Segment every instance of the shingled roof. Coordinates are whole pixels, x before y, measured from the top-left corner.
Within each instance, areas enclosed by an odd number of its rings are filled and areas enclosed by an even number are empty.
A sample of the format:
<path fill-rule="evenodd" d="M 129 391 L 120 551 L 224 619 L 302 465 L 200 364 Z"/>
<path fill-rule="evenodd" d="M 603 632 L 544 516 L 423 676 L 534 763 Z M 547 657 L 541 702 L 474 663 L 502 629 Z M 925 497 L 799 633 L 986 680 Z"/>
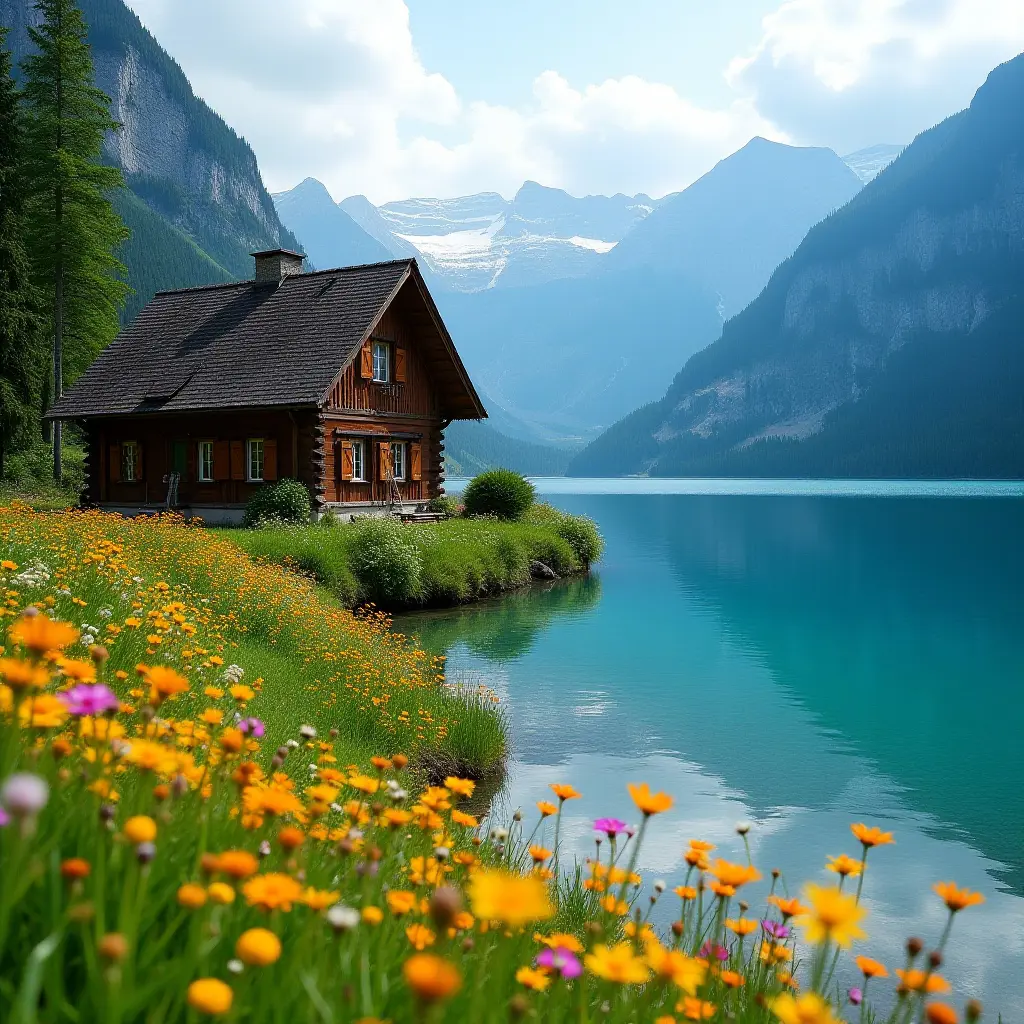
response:
<path fill-rule="evenodd" d="M 280 406 L 293 407 L 321 405 L 337 376 L 358 351 L 389 304 L 402 289 L 409 289 L 452 360 L 450 368 L 456 394 L 449 394 L 451 418 L 479 418 L 487 415 L 425 286 L 414 259 L 287 276 L 271 286 L 248 282 L 158 293 L 47 414 L 50 419 L 79 419 L 116 415 Z"/>

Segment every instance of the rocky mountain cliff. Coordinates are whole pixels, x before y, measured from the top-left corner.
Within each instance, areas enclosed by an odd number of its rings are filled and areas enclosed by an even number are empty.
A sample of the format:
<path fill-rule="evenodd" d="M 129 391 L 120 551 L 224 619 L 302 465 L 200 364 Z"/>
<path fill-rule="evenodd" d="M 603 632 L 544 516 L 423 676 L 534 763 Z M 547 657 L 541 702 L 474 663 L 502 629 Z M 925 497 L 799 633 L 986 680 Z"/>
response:
<path fill-rule="evenodd" d="M 1024 300 L 1024 60 L 1024 55 L 994 70 L 967 110 L 923 134 L 845 207 L 812 230 L 792 258 L 781 265 L 757 300 L 725 325 L 720 339 L 689 360 L 663 399 L 632 414 L 592 444 L 571 466 L 573 474 L 726 474 L 1017 475 L 1024 471 Z"/>
<path fill-rule="evenodd" d="M 210 261 L 221 268 L 221 277 L 247 277 L 252 273 L 250 251 L 280 245 L 297 248 L 297 239 L 281 225 L 272 201 L 263 184 L 253 150 L 193 92 L 183 72 L 121 0 L 79 0 L 88 27 L 98 86 L 112 99 L 111 113 L 124 127 L 106 139 L 105 157 L 122 168 L 129 189 L 161 220 L 155 221 L 131 207 L 145 227 L 151 244 L 150 259 L 160 261 L 164 243 L 182 253 L 181 242 L 190 243 L 209 259 L 198 258 L 193 267 L 177 258 L 169 262 L 164 274 L 147 267 L 147 285 L 169 286 L 210 282 Z M 13 28 L 8 41 L 18 62 L 31 46 L 26 28 L 39 19 L 32 0 L 0 0 L 0 22 Z"/>

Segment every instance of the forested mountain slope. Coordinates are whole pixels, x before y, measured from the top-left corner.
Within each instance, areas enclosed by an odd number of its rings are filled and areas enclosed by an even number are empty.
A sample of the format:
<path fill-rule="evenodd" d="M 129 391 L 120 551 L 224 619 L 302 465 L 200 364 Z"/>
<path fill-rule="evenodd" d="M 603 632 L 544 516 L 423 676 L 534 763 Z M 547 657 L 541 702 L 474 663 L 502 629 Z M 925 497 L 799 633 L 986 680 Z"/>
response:
<path fill-rule="evenodd" d="M 131 191 L 164 225 L 147 216 L 126 198 L 117 204 L 131 227 L 144 235 L 128 245 L 123 254 L 135 294 L 127 312 L 135 312 L 156 289 L 215 282 L 230 277 L 249 277 L 253 271 L 249 252 L 279 245 L 298 248 L 297 239 L 283 228 L 261 178 L 253 150 L 208 105 L 195 95 L 184 73 L 121 0 L 79 0 L 88 27 L 97 84 L 111 99 L 111 113 L 123 128 L 106 139 L 104 156 L 121 168 Z M 33 0 L 0 0 L 0 23 L 12 27 L 8 42 L 18 63 L 32 47 L 26 29 L 39 20 Z"/>
<path fill-rule="evenodd" d="M 690 358 L 663 399 L 627 416 L 580 454 L 570 467 L 571 474 L 701 474 L 927 476 L 1024 476 L 1024 316 L 1024 55 L 994 70 L 966 110 L 924 133 L 844 208 L 813 229 L 791 259 L 781 265 L 758 299 L 725 325 L 720 340 Z"/>

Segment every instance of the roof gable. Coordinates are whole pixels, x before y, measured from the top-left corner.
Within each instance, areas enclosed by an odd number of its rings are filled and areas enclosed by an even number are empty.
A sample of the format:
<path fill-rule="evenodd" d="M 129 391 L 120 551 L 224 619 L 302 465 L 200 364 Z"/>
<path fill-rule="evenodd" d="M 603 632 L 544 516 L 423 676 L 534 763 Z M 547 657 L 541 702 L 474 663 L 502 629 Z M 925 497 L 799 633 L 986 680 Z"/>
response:
<path fill-rule="evenodd" d="M 321 405 L 340 369 L 348 365 L 385 310 L 408 281 L 423 295 L 424 308 L 433 306 L 414 260 L 397 261 L 286 277 L 275 285 L 255 285 L 251 282 L 159 293 L 49 412 L 49 418 L 86 418 L 100 416 L 277 406 Z M 485 412 L 439 317 L 431 333 L 446 349 L 450 368 L 441 377 L 455 387 L 453 418 L 485 416 Z"/>

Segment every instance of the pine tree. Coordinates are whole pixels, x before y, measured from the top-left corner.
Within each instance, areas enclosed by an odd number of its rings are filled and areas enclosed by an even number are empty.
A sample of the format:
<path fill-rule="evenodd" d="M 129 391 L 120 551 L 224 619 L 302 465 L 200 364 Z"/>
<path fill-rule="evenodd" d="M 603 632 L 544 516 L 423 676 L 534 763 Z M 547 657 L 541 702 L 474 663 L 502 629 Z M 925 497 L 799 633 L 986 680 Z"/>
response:
<path fill-rule="evenodd" d="M 37 0 L 36 8 L 43 20 L 38 29 L 29 29 L 36 51 L 24 61 L 26 110 L 26 141 L 30 245 L 38 281 L 52 317 L 53 355 L 52 391 L 55 402 L 62 396 L 64 384 L 79 375 L 118 332 L 118 310 L 127 294 L 123 267 L 114 252 L 129 235 L 110 202 L 110 193 L 125 185 L 119 169 L 100 163 L 104 134 L 119 127 L 109 113 L 110 100 L 94 84 L 94 72 L 84 19 L 74 0 Z M 60 422 L 53 424 L 54 478 L 62 478 Z"/>
<path fill-rule="evenodd" d="M 25 242 L 25 202 L 23 152 L 24 139 L 18 91 L 12 78 L 12 58 L 6 47 L 7 30 L 0 26 L 0 478 L 4 475 L 6 458 L 16 447 L 27 441 L 35 411 L 33 403 L 42 351 L 40 322 Z"/>

